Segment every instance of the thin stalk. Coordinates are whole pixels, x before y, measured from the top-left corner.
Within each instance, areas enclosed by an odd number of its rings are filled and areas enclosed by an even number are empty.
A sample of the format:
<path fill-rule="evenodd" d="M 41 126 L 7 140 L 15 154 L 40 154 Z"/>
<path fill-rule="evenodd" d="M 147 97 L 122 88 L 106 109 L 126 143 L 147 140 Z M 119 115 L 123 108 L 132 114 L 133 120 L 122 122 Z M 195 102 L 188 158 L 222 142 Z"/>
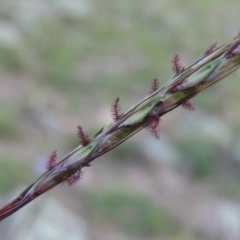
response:
<path fill-rule="evenodd" d="M 90 165 L 93 160 L 98 157 L 114 148 L 144 128 L 149 126 L 150 120 L 158 118 L 182 104 L 210 86 L 216 83 L 238 69 L 240 66 L 240 33 L 234 39 L 211 52 L 203 55 L 203 56 L 186 69 L 182 69 L 179 73 L 172 77 L 162 88 L 158 89 L 124 113 L 116 117 L 115 121 L 103 128 L 89 139 L 84 145 L 80 145 L 49 170 L 42 175 L 38 179 L 15 198 L 0 209 L 0 222 L 39 196 L 67 179 L 81 169 Z"/>

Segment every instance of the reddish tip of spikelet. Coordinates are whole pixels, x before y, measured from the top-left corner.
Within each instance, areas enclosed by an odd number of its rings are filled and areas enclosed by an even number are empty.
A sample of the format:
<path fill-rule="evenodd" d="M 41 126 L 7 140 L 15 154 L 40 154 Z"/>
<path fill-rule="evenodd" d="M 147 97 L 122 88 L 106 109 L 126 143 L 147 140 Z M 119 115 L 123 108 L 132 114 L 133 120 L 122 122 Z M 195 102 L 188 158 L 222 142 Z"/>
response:
<path fill-rule="evenodd" d="M 146 119 L 147 123 L 147 128 L 153 136 L 157 139 L 161 138 L 160 137 L 159 127 L 160 119 L 157 115 L 153 114 L 149 114 Z"/>
<path fill-rule="evenodd" d="M 78 126 L 78 133 L 77 134 L 79 138 L 80 142 L 81 145 L 85 146 L 89 143 L 89 139 L 87 135 L 85 134 L 84 129 L 80 126 Z"/>
<path fill-rule="evenodd" d="M 178 55 L 179 54 L 175 54 L 172 58 L 171 62 L 172 64 L 172 71 L 173 71 L 175 76 L 176 76 L 184 71 L 185 69 L 180 63 L 180 59 Z M 173 84 L 172 91 L 174 91 L 178 90 L 182 88 L 183 84 L 187 82 L 187 78 L 183 78 L 177 81 L 177 82 Z"/>
<path fill-rule="evenodd" d="M 120 102 L 119 104 L 120 99 L 118 96 L 116 99 L 115 98 L 111 108 L 111 111 L 113 119 L 116 120 L 120 118 L 123 114 L 121 111 Z"/>
<path fill-rule="evenodd" d="M 56 165 L 57 161 L 57 151 L 53 151 L 48 158 L 47 162 L 46 163 L 46 169 L 49 170 L 51 169 Z"/>
<path fill-rule="evenodd" d="M 185 99 L 187 100 L 183 100 L 182 103 L 182 107 L 190 111 L 191 111 L 195 110 L 195 106 L 191 103 L 189 99 Z"/>
<path fill-rule="evenodd" d="M 66 181 L 68 184 L 69 185 L 73 185 L 74 184 L 81 179 L 82 173 L 81 166 L 78 171 L 68 178 L 67 177 Z"/>
<path fill-rule="evenodd" d="M 208 49 L 204 52 L 204 56 L 206 56 L 211 53 L 215 50 L 217 46 L 217 42 L 216 42 L 212 44 L 211 44 Z"/>
<path fill-rule="evenodd" d="M 151 84 L 151 88 L 149 92 L 151 94 L 157 90 L 158 90 L 159 86 L 159 82 L 157 78 L 154 78 Z"/>
<path fill-rule="evenodd" d="M 184 71 L 185 69 L 180 63 L 180 59 L 178 54 L 176 54 L 172 57 L 171 62 L 172 66 L 172 70 L 175 75 L 177 75 Z"/>

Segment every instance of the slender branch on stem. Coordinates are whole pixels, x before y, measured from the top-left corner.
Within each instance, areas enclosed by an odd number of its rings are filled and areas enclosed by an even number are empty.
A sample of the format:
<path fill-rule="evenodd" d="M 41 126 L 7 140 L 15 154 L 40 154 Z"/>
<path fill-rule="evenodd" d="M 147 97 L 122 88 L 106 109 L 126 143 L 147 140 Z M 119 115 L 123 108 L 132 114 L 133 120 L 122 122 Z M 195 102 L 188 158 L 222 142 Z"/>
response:
<path fill-rule="evenodd" d="M 240 33 L 233 40 L 215 49 L 215 44 L 205 51 L 201 58 L 196 61 L 189 68 L 183 68 L 179 63 L 179 58 L 176 54 L 172 61 L 174 73 L 175 75 L 160 89 L 155 79 L 152 85 L 152 90 L 150 95 L 124 113 L 120 113 L 119 98 L 115 100 L 112 106 L 112 110 L 114 121 L 89 138 L 85 134 L 82 127 L 77 128 L 81 144 L 58 163 L 56 163 L 56 151 L 49 158 L 48 170 L 18 196 L 0 209 L 0 221 L 9 216 L 39 196 L 62 182 L 67 180 L 70 185 L 80 178 L 82 168 L 89 166 L 94 159 L 114 148 L 144 128 L 148 128 L 155 137 L 159 138 L 159 118 L 180 105 L 190 110 L 195 109 L 189 100 L 202 91 L 212 85 L 224 78 L 240 67 Z"/>

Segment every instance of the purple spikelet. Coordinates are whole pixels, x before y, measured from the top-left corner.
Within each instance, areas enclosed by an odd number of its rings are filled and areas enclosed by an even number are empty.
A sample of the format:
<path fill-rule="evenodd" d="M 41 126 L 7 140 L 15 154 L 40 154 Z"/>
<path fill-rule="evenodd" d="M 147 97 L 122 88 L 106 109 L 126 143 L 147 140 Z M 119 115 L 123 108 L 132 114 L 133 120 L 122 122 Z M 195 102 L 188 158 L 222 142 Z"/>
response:
<path fill-rule="evenodd" d="M 146 119 L 147 123 L 147 126 L 146 127 L 155 138 L 158 139 L 160 138 L 160 134 L 159 129 L 160 118 L 155 114 L 149 114 Z"/>
<path fill-rule="evenodd" d="M 112 105 L 111 112 L 114 120 L 116 120 L 120 118 L 123 114 L 121 111 L 120 102 L 119 104 L 120 99 L 118 96 L 114 101 Z"/>
<path fill-rule="evenodd" d="M 158 90 L 159 86 L 159 82 L 157 78 L 154 78 L 151 84 L 151 88 L 149 92 L 151 94 L 157 90 Z"/>
<path fill-rule="evenodd" d="M 53 151 L 48 158 L 47 162 L 46 163 L 46 169 L 49 170 L 51 169 L 56 165 L 57 161 L 57 151 Z"/>
<path fill-rule="evenodd" d="M 80 126 L 78 126 L 78 134 L 77 134 L 79 138 L 80 142 L 81 145 L 85 146 L 89 143 L 89 139 L 87 135 L 85 134 L 84 129 Z"/>

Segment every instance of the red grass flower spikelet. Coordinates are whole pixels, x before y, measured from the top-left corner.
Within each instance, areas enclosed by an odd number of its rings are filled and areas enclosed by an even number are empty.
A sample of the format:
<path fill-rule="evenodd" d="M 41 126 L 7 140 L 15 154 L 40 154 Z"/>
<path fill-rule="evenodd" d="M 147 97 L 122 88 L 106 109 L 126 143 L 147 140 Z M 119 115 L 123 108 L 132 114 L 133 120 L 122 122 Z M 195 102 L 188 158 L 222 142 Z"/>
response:
<path fill-rule="evenodd" d="M 147 117 L 147 126 L 146 126 L 147 128 L 153 136 L 157 139 L 161 138 L 160 137 L 159 128 L 160 118 L 155 114 L 149 114 Z"/>
<path fill-rule="evenodd" d="M 81 145 L 85 146 L 89 143 L 89 139 L 87 135 L 85 134 L 84 129 L 80 126 L 78 126 L 78 134 L 77 132 L 80 142 Z"/>
<path fill-rule="evenodd" d="M 185 69 L 180 63 L 180 59 L 178 54 L 175 54 L 172 58 L 171 62 L 172 66 L 172 70 L 175 75 L 177 75 L 184 71 Z"/>
<path fill-rule="evenodd" d="M 78 171 L 68 178 L 67 177 L 66 181 L 68 184 L 69 185 L 73 185 L 74 184 L 81 179 L 82 173 L 82 171 L 81 166 Z"/>
<path fill-rule="evenodd" d="M 121 111 L 120 102 L 119 104 L 120 99 L 118 96 L 115 100 L 114 98 L 114 101 L 112 105 L 111 112 L 114 120 L 116 120 L 120 118 L 123 114 Z"/>
<path fill-rule="evenodd" d="M 151 84 L 151 88 L 149 92 L 151 94 L 157 90 L 158 90 L 159 86 L 159 82 L 157 78 L 154 78 Z"/>
<path fill-rule="evenodd" d="M 172 71 L 174 72 L 175 76 L 176 76 L 184 71 L 185 69 L 180 63 L 180 59 L 178 54 L 175 54 L 172 58 L 171 62 L 172 66 Z M 175 83 L 173 84 L 172 91 L 174 91 L 178 90 L 182 88 L 183 84 L 187 82 L 187 78 L 183 78 L 181 79 Z"/>
<path fill-rule="evenodd" d="M 47 162 L 46 163 L 46 169 L 49 170 L 51 169 L 56 165 L 57 161 L 57 151 L 53 151 L 48 158 Z"/>
<path fill-rule="evenodd" d="M 208 49 L 204 52 L 204 56 L 206 56 L 211 53 L 215 50 L 217 46 L 217 42 L 216 42 L 212 44 L 208 47 Z"/>
<path fill-rule="evenodd" d="M 189 99 L 185 99 L 187 100 L 183 100 L 182 103 L 182 107 L 190 111 L 191 111 L 195 110 L 195 106 L 191 103 Z"/>

